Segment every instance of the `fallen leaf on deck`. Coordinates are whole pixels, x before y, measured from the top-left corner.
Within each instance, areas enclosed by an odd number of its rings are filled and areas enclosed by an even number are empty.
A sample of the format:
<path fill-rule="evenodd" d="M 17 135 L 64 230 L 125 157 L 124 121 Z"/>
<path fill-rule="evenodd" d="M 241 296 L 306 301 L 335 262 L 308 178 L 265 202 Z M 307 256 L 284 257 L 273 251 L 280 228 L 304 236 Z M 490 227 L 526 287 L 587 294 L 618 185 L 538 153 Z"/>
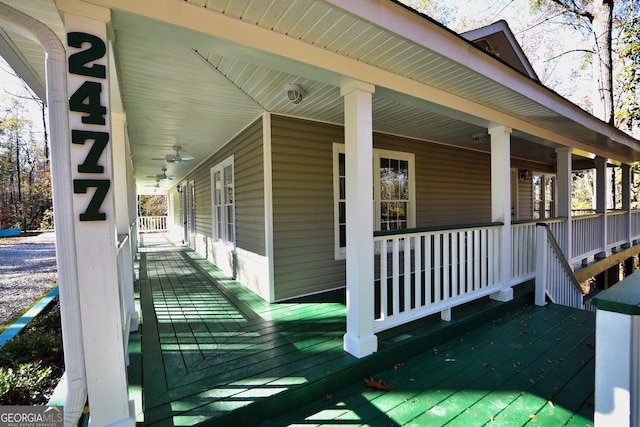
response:
<path fill-rule="evenodd" d="M 484 367 L 488 367 L 489 365 L 489 363 L 487 362 L 485 362 L 481 365 Z"/>
<path fill-rule="evenodd" d="M 372 377 L 369 378 L 365 378 L 364 382 L 366 386 L 384 391 L 390 391 L 391 389 L 392 388 L 381 379 L 377 381 Z"/>
<path fill-rule="evenodd" d="M 552 408 L 555 408 L 555 406 L 551 400 L 549 400 L 548 403 Z"/>
<path fill-rule="evenodd" d="M 398 370 L 400 367 L 404 366 L 404 363 L 402 362 L 398 363 L 395 363 L 393 367 L 394 371 Z"/>
<path fill-rule="evenodd" d="M 531 419 L 535 419 L 536 417 L 536 415 L 534 414 L 532 414 L 528 417 Z"/>
<path fill-rule="evenodd" d="M 333 396 L 332 393 L 329 393 L 325 395 L 324 400 L 328 402 L 328 401 L 332 401 L 333 400 Z"/>
<path fill-rule="evenodd" d="M 553 364 L 553 361 L 550 359 L 546 359 L 546 362 L 549 364 Z"/>

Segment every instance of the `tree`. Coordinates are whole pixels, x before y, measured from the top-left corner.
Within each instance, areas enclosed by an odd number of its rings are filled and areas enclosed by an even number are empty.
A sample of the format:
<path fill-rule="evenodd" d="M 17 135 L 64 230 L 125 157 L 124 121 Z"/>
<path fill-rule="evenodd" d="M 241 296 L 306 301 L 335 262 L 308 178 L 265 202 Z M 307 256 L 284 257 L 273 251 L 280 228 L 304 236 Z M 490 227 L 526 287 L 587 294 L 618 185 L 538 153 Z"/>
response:
<path fill-rule="evenodd" d="M 622 10 L 615 26 L 620 29 L 619 41 L 616 52 L 619 65 L 615 81 L 619 83 L 616 88 L 617 99 L 616 104 L 615 123 L 622 129 L 640 138 L 640 3 L 629 1 Z"/>
<path fill-rule="evenodd" d="M 593 102 L 593 112 L 595 116 L 612 125 L 614 124 L 613 79 L 612 41 L 614 0 L 532 0 L 533 7 L 538 10 L 554 16 L 558 15 L 564 18 L 566 23 L 573 26 L 579 32 L 591 38 L 590 58 L 592 62 L 594 82 L 596 86 Z"/>
<path fill-rule="evenodd" d="M 51 207 L 51 184 L 46 158 L 40 145 L 34 135 L 32 123 L 25 118 L 25 107 L 16 97 L 4 102 L 4 110 L 0 119 L 0 227 L 6 228 L 19 227 L 26 229 L 40 228 L 43 218 Z"/>

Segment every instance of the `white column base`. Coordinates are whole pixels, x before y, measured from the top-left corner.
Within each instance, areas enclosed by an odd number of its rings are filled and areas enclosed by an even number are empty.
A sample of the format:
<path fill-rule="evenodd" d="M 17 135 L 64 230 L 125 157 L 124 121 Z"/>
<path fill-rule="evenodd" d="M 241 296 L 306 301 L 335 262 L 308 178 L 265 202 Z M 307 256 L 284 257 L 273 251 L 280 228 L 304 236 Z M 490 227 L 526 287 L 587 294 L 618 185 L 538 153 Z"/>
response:
<path fill-rule="evenodd" d="M 491 294 L 490 299 L 502 302 L 507 302 L 513 300 L 513 289 L 511 288 L 507 288 L 509 289 L 504 289 L 493 294 Z"/>
<path fill-rule="evenodd" d="M 355 357 L 360 359 L 376 352 L 378 345 L 377 338 L 374 334 L 367 337 L 362 338 L 347 334 L 344 335 L 344 350 Z"/>

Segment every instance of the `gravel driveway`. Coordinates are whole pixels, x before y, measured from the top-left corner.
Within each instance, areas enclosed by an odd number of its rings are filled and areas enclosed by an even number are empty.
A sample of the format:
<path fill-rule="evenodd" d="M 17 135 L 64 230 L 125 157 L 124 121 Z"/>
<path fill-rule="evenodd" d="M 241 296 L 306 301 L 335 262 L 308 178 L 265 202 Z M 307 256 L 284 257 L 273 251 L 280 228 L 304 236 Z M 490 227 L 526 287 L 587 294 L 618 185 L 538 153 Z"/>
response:
<path fill-rule="evenodd" d="M 57 269 L 56 264 L 55 235 L 52 231 L 38 234 L 32 233 L 25 236 L 0 238 L 0 324 L 3 324 L 24 309 L 28 307 L 46 292 L 55 286 Z"/>

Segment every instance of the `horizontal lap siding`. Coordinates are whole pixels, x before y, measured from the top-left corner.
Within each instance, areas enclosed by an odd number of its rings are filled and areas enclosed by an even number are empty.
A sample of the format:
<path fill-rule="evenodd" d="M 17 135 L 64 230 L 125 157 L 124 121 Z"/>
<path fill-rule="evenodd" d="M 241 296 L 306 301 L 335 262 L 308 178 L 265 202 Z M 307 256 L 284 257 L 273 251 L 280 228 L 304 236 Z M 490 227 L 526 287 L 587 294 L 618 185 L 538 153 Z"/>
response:
<path fill-rule="evenodd" d="M 416 185 L 416 227 L 423 227 L 491 222 L 490 154 L 462 149 L 445 145 L 379 134 L 374 136 L 374 148 L 415 153 Z"/>
<path fill-rule="evenodd" d="M 333 159 L 332 142 L 343 142 L 343 131 L 341 127 L 281 117 L 272 116 L 272 158 L 275 297 L 279 300 L 345 286 L 345 262 L 335 260 L 333 194 Z"/>
<path fill-rule="evenodd" d="M 264 201 L 264 177 L 262 135 L 262 120 L 259 119 L 201 165 L 195 171 L 188 175 L 187 180 L 195 180 L 196 204 L 196 233 L 211 238 L 212 234 L 212 206 L 210 169 L 234 154 L 235 205 L 236 237 L 237 247 L 262 256 L 266 254 L 265 248 Z"/>

